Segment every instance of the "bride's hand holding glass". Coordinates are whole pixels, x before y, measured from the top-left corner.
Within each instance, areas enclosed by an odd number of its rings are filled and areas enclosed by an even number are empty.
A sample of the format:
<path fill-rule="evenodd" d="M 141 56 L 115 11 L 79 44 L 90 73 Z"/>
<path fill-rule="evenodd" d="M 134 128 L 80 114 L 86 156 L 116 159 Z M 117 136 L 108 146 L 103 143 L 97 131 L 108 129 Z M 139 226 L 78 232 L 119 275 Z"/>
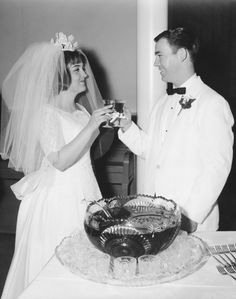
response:
<path fill-rule="evenodd" d="M 110 118 L 110 114 L 112 113 L 113 109 L 113 105 L 109 105 L 98 109 L 93 112 L 89 121 L 88 125 L 92 127 L 93 129 L 97 129 L 102 123 L 107 122 Z"/>

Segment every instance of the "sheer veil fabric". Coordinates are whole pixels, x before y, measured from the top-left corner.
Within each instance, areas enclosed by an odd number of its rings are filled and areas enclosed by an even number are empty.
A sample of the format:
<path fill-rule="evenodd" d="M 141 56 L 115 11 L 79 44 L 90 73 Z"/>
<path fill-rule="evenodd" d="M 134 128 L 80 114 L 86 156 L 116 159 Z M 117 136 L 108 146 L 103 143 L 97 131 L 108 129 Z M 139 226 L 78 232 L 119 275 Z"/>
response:
<path fill-rule="evenodd" d="M 43 159 L 44 155 L 39 143 L 40 131 L 45 116 L 44 111 L 45 105 L 49 105 L 53 108 L 57 108 L 57 103 L 56 99 L 60 88 L 59 84 L 63 85 L 63 75 L 66 67 L 63 52 L 60 48 L 49 42 L 43 42 L 41 43 L 36 43 L 27 48 L 23 54 L 13 66 L 3 83 L 2 90 L 1 125 L 0 155 L 4 159 L 9 159 L 9 166 L 17 171 L 21 171 L 25 174 L 28 174 L 39 169 Z M 86 56 L 81 50 L 77 50 L 83 54 L 86 59 L 85 70 L 88 76 L 86 79 L 87 90 L 86 95 L 91 111 L 103 106 L 102 98 L 93 75 L 92 71 Z"/>

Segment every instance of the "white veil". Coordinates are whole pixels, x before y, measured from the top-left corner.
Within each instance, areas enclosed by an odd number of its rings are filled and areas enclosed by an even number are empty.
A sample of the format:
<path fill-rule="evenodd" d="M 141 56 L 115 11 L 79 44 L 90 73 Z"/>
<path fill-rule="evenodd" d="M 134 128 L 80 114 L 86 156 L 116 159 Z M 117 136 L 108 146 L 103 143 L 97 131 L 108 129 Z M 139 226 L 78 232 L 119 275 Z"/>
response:
<path fill-rule="evenodd" d="M 0 153 L 3 159 L 9 159 L 9 166 L 17 171 L 21 171 L 27 174 L 38 169 L 40 167 L 44 155 L 39 143 L 40 127 L 42 123 L 42 113 L 40 113 L 45 105 L 49 104 L 55 107 L 55 98 L 58 94 L 60 86 L 63 86 L 63 76 L 66 69 L 63 51 L 57 46 L 49 42 L 35 43 L 28 48 L 13 66 L 3 83 L 2 90 L 1 119 Z M 86 57 L 85 69 L 88 76 L 86 79 L 87 89 L 86 94 L 91 111 L 92 111 L 103 105 L 101 96 L 96 83 L 90 66 L 85 54 L 80 49 L 79 51 Z"/>

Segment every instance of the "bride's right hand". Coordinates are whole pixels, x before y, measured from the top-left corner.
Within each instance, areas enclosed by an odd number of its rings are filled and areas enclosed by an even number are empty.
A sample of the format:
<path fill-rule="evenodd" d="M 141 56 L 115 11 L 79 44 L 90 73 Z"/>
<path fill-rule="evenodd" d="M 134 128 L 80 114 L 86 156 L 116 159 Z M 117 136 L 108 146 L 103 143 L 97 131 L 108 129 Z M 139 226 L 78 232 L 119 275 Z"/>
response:
<path fill-rule="evenodd" d="M 114 106 L 112 105 L 107 105 L 109 106 L 105 106 L 94 111 L 91 116 L 89 121 L 88 126 L 90 126 L 94 129 L 97 129 L 101 124 L 101 123 L 105 122 L 110 119 L 110 115 L 113 111 L 112 107 Z"/>

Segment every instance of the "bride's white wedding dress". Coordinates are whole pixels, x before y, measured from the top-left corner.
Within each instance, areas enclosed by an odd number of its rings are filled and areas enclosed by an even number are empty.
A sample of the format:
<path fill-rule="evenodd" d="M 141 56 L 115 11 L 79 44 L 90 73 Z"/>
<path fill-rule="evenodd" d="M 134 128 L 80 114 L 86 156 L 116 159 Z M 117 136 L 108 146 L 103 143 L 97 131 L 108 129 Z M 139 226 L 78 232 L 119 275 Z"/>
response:
<path fill-rule="evenodd" d="M 101 194 L 92 168 L 89 151 L 85 152 L 81 159 L 71 167 L 64 171 L 59 171 L 50 164 L 46 158 L 47 154 L 53 151 L 57 151 L 61 147 L 71 141 L 88 122 L 90 117 L 87 111 L 81 105 L 81 109 L 71 113 L 66 112 L 48 105 L 45 109 L 44 114 L 44 121 L 42 124 L 41 145 L 46 155 L 39 170 L 27 176 L 11 187 L 18 199 L 22 199 L 18 215 L 16 236 L 15 251 L 2 296 L 2 299 L 8 298 L 15 299 L 23 290 L 36 276 L 54 253 L 55 248 L 64 237 L 72 233 L 74 229 L 82 228 L 87 201 L 101 199 Z"/>

